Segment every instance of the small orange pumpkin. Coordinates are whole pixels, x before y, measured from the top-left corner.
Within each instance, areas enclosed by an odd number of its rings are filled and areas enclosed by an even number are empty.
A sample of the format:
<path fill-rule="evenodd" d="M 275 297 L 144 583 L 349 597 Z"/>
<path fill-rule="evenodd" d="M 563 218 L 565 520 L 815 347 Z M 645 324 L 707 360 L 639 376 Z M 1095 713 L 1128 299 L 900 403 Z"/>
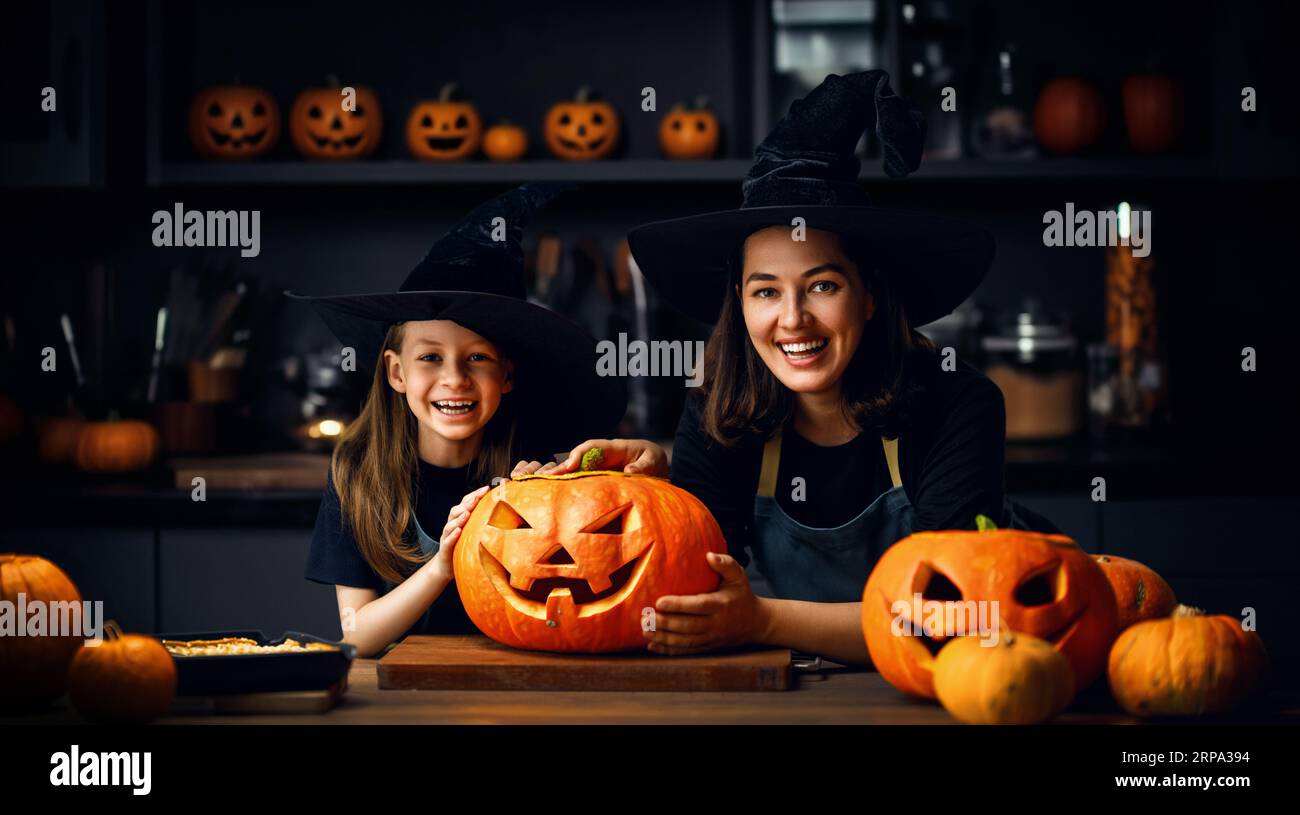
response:
<path fill-rule="evenodd" d="M 331 86 L 307 88 L 297 96 L 290 111 L 289 124 L 291 138 L 295 147 L 304 157 L 312 159 L 339 160 L 359 159 L 369 155 L 378 148 L 383 133 L 383 114 L 377 95 L 369 87 L 355 86 L 355 106 L 351 111 L 343 108 L 344 98 L 336 81 L 331 80 Z"/>
<path fill-rule="evenodd" d="M 484 135 L 483 149 L 488 158 L 494 161 L 516 161 L 522 159 L 527 152 L 528 140 L 527 132 L 521 127 L 506 122 L 502 122 L 489 128 Z"/>
<path fill-rule="evenodd" d="M 584 85 L 577 93 L 574 100 L 559 102 L 550 108 L 544 120 L 543 131 L 547 146 L 556 157 L 568 160 L 588 160 L 604 158 L 614 151 L 620 135 L 621 121 L 617 112 L 608 102 L 595 99 L 590 88 Z"/>
<path fill-rule="evenodd" d="M 706 100 L 702 96 L 695 101 L 694 109 L 683 103 L 675 104 L 661 122 L 659 130 L 659 144 L 664 155 L 671 159 L 701 159 L 710 158 L 716 153 L 719 141 L 719 126 L 716 116 L 706 106 Z"/>
<path fill-rule="evenodd" d="M 160 447 L 159 435 L 152 425 L 138 420 L 121 420 L 111 418 L 107 421 L 87 423 L 77 442 L 76 463 L 81 470 L 94 473 L 118 473 L 144 469 L 154 462 Z"/>
<path fill-rule="evenodd" d="M 660 596 L 715 591 L 720 579 L 707 562 L 707 552 L 726 552 L 726 543 L 714 518 L 698 499 L 664 479 L 620 472 L 585 471 L 556 476 L 530 475 L 503 482 L 482 498 L 465 524 L 454 555 L 455 581 L 468 616 L 488 636 L 511 647 L 559 651 L 598 652 L 644 649 L 645 609 L 652 609 Z"/>
<path fill-rule="evenodd" d="M 1034 111 L 1034 132 L 1039 145 L 1049 152 L 1060 154 L 1076 153 L 1092 145 L 1101 135 L 1105 120 L 1105 112 L 1101 94 L 1094 85 L 1080 79 L 1063 78 L 1053 80 L 1044 87 L 1037 100 Z"/>
<path fill-rule="evenodd" d="M 980 602 L 989 604 L 984 619 L 993 620 L 991 603 L 996 600 L 999 625 L 1046 640 L 1066 657 L 1074 671 L 1076 689 L 1084 689 L 1104 672 L 1110 646 L 1119 630 L 1114 594 L 1100 567 L 1067 536 L 1026 531 L 993 529 L 986 531 L 957 530 L 917 532 L 892 545 L 878 561 L 865 584 L 862 607 L 863 630 L 871 659 L 883 677 L 902 692 L 934 699 L 933 673 L 934 659 L 956 632 L 916 633 L 929 619 L 915 619 L 915 595 L 920 595 L 920 614 L 929 615 L 935 610 L 976 611 Z"/>
<path fill-rule="evenodd" d="M 1131 145 L 1138 153 L 1156 153 L 1169 149 L 1178 138 L 1182 125 L 1182 94 L 1179 86 L 1171 77 L 1155 75 L 1139 75 L 1126 78 L 1122 85 L 1122 96 L 1126 131 Z"/>
<path fill-rule="evenodd" d="M 456 87 L 455 83 L 447 83 L 442 88 L 437 99 L 418 102 L 411 110 L 406 126 L 407 147 L 414 157 L 427 160 L 455 160 L 471 156 L 479 149 L 483 136 L 481 119 L 476 108 L 469 102 L 452 100 Z"/>
<path fill-rule="evenodd" d="M 44 635 L 17 635 L 17 631 L 0 631 L 0 703 L 0 709 L 24 711 L 42 708 L 63 694 L 70 662 L 82 644 L 84 632 L 61 631 L 60 636 L 51 636 L 47 627 Z M 29 610 L 39 601 L 52 613 L 56 608 L 51 604 L 64 604 L 57 607 L 72 610 L 68 615 L 47 615 L 46 620 L 51 623 L 58 619 L 81 620 L 80 593 L 67 575 L 56 565 L 40 557 L 3 552 L 0 556 L 0 601 L 17 605 L 21 594 Z M 18 619 L 16 613 L 11 617 L 17 625 L 26 626 L 29 619 Z"/>
<path fill-rule="evenodd" d="M 1107 555 L 1095 555 L 1094 558 L 1105 574 L 1115 593 L 1121 631 L 1142 620 L 1169 616 L 1178 604 L 1174 592 L 1167 582 L 1156 572 L 1138 561 Z"/>
<path fill-rule="evenodd" d="M 235 84 L 214 86 L 203 89 L 194 97 L 189 113 L 189 132 L 192 145 L 201 157 L 219 159 L 252 159 L 266 154 L 272 150 L 278 141 L 281 131 L 281 114 L 279 106 L 269 91 L 259 87 Z"/>
<path fill-rule="evenodd" d="M 934 663 L 934 685 L 937 698 L 948 712 L 960 721 L 969 724 L 1037 724 L 1065 710 L 1074 695 L 1074 677 L 1067 659 L 1050 644 L 1038 638 L 1003 629 L 990 642 L 979 636 L 962 636 L 942 648 Z"/>
<path fill-rule="evenodd" d="M 1207 616 L 1199 609 L 1179 605 L 1171 616 L 1137 623 L 1120 634 L 1109 655 L 1108 674 L 1112 695 L 1125 710 L 1137 716 L 1183 716 L 1230 712 L 1241 704 L 1256 688 L 1267 667 L 1267 656 L 1262 642 L 1255 632 L 1243 630 L 1241 621 L 1226 615 Z"/>
<path fill-rule="evenodd" d="M 105 626 L 105 639 L 96 646 L 85 645 L 74 655 L 68 675 L 68 694 L 75 708 L 89 721 L 97 723 L 131 724 L 146 723 L 166 714 L 176 696 L 177 674 L 174 660 L 159 640 L 148 636 L 123 633 L 115 621 L 109 621 Z"/>

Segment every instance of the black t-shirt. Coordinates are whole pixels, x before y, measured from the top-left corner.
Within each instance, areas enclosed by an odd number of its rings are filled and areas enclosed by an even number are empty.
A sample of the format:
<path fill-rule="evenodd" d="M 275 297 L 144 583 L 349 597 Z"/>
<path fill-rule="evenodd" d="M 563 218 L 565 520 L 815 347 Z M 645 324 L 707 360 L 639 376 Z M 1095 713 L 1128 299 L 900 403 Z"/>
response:
<path fill-rule="evenodd" d="M 372 589 L 382 594 L 392 587 L 373 570 L 360 553 L 353 535 L 342 518 L 340 501 L 330 475 L 322 499 L 310 547 L 305 573 L 307 579 L 322 583 Z M 412 476 L 411 489 L 415 499 L 415 513 L 424 532 L 435 539 L 440 537 L 451 507 L 459 503 L 466 494 L 479 486 L 469 483 L 468 468 L 440 468 L 420 460 L 417 475 Z M 473 633 L 477 631 L 464 609 L 454 582 L 449 584 L 420 619 L 408 630 L 407 634 L 444 634 Z M 413 541 L 416 534 L 413 526 L 408 533 Z M 419 566 L 413 566 L 406 571 L 408 576 Z"/>
<path fill-rule="evenodd" d="M 929 378 L 908 426 L 899 433 L 899 467 L 904 491 L 914 508 L 916 530 L 973 529 L 976 514 L 984 514 L 1000 522 L 1003 517 L 1005 438 L 1005 409 L 1002 393 L 995 384 L 974 367 L 959 361 L 955 371 L 939 371 Z M 835 527 L 852 519 L 892 486 L 880 436 L 867 431 L 844 445 L 824 447 L 811 443 L 789 426 L 784 429 L 775 501 L 791 518 L 809 527 Z M 753 534 L 754 497 L 757 490 L 764 438 L 745 439 L 733 447 L 724 447 L 706 436 L 700 419 L 701 400 L 695 394 L 688 399 L 676 433 L 671 464 L 671 480 L 703 501 L 718 521 L 733 556 L 746 565 Z M 805 478 L 802 500 L 793 500 L 793 478 Z"/>

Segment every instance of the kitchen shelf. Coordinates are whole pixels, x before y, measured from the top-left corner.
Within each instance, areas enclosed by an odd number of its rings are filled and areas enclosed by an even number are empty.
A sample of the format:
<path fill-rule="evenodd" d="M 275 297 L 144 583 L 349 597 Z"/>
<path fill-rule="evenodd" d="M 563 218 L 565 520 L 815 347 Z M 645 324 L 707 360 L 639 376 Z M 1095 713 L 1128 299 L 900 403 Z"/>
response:
<path fill-rule="evenodd" d="M 403 160 L 340 162 L 273 161 L 240 163 L 198 162 L 161 163 L 158 167 L 156 185 L 248 185 L 506 183 L 534 181 L 562 181 L 615 183 L 738 183 L 750 169 L 751 159 L 680 161 L 657 158 L 580 162 L 545 160 L 497 163 L 485 161 L 449 162 L 444 163 Z M 964 159 L 926 162 L 910 180 L 1011 180 L 1187 178 L 1213 174 L 1210 162 L 1195 159 L 1162 157 L 1158 158 L 1060 158 L 1013 160 Z M 864 159 L 861 179 L 882 180 L 886 179 L 876 159 Z"/>

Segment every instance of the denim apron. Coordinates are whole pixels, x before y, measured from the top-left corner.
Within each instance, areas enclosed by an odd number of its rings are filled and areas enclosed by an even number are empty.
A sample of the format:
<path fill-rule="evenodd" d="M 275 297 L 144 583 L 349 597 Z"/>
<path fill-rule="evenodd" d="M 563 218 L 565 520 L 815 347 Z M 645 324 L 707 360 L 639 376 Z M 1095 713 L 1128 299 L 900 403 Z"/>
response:
<path fill-rule="evenodd" d="M 822 602 L 859 602 L 869 573 L 886 549 L 915 531 L 914 509 L 903 487 L 898 461 L 898 439 L 881 439 L 893 486 L 851 520 L 834 528 L 811 528 L 791 519 L 775 500 L 781 448 L 781 432 L 776 433 L 765 445 L 754 509 L 753 555 L 747 571 L 752 590 L 759 596 Z M 1004 528 L 1033 529 L 1046 532 L 1059 532 L 1051 522 L 1004 497 L 1003 512 L 998 524 Z"/>

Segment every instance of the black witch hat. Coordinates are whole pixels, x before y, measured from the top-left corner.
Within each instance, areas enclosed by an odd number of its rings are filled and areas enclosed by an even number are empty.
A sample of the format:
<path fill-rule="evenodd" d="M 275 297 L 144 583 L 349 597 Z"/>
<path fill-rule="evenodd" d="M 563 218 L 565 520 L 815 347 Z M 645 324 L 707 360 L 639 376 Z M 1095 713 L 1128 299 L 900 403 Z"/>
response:
<path fill-rule="evenodd" d="M 311 303 L 344 347 L 354 347 L 359 362 L 373 372 L 389 327 L 402 321 L 451 320 L 496 344 L 515 365 L 515 385 L 510 397 L 519 402 L 517 413 L 523 451 L 545 453 L 567 450 L 586 438 L 600 437 L 612 431 L 626 409 L 626 390 L 620 379 L 597 375 L 597 340 L 564 316 L 526 300 L 522 246 L 523 229 L 533 212 L 572 184 L 535 184 L 521 186 L 477 207 L 435 244 L 410 273 L 397 292 L 311 297 L 285 292 L 291 298 Z"/>
<path fill-rule="evenodd" d="M 797 101 L 756 150 L 756 161 L 742 184 L 742 208 L 647 224 L 634 229 L 628 236 L 630 249 L 643 273 L 659 293 L 684 313 L 708 324 L 717 321 L 727 286 L 737 281 L 728 279 L 728 261 L 752 232 L 773 225 L 791 226 L 793 217 L 803 217 L 806 227 L 847 235 L 870 247 L 879 270 L 888 274 L 910 324 L 917 327 L 946 315 L 970 295 L 986 274 L 995 252 L 992 237 L 979 227 L 931 214 L 872 207 L 858 180 L 859 162 L 853 151 L 863 132 L 875 131 L 882 146 L 884 170 L 891 177 L 900 177 L 918 169 L 926 130 L 924 114 L 913 103 L 893 93 L 885 71 L 874 70 L 842 76 L 831 74 L 802 100 Z"/>

